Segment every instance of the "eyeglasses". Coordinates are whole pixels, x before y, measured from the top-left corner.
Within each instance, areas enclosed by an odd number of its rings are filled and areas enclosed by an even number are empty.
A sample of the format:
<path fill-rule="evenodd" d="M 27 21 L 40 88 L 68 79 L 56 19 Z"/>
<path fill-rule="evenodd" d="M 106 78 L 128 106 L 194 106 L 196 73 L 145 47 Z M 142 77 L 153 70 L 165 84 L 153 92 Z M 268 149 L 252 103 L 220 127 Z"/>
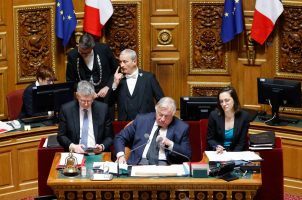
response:
<path fill-rule="evenodd" d="M 94 101 L 92 100 L 86 100 L 78 99 L 79 102 L 83 104 L 90 104 Z"/>

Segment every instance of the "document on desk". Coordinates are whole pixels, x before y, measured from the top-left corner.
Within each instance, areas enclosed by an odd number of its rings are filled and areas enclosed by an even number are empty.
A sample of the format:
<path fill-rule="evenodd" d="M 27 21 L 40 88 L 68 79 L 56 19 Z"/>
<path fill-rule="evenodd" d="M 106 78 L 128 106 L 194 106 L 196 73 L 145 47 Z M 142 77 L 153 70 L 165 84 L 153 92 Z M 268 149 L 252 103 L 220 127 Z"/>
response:
<path fill-rule="evenodd" d="M 183 164 L 174 165 L 166 166 L 146 165 L 134 166 L 132 166 L 131 175 L 132 176 L 149 177 L 156 176 L 185 176 L 189 175 L 189 166 L 188 162 Z"/>
<path fill-rule="evenodd" d="M 252 151 L 231 152 L 224 152 L 220 154 L 219 154 L 215 151 L 205 151 L 205 153 L 209 161 L 214 161 L 218 162 L 225 161 L 234 161 L 238 160 L 251 161 L 261 161 L 262 159 L 259 155 Z"/>

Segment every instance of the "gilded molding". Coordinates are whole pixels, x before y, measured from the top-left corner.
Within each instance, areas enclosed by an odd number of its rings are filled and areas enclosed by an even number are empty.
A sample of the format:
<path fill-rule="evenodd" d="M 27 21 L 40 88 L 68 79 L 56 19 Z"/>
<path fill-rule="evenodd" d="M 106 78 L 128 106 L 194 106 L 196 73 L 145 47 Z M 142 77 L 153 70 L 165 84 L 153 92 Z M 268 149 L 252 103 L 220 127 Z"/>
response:
<path fill-rule="evenodd" d="M 56 45 L 55 34 L 55 25 L 54 21 L 55 17 L 55 3 L 50 3 L 46 4 L 40 4 L 17 6 L 13 6 L 14 12 L 14 20 L 16 23 L 14 31 L 15 33 L 15 65 L 17 69 L 17 81 L 18 83 L 34 81 L 37 67 L 41 65 L 45 65 L 53 68 L 54 72 L 56 72 L 55 67 L 55 49 Z"/>
<path fill-rule="evenodd" d="M 7 32 L 0 32 L 0 61 L 7 61 L 7 44 L 6 42 Z"/>
<path fill-rule="evenodd" d="M 220 26 L 222 21 L 223 7 L 223 2 L 221 1 L 204 2 L 191 0 L 189 3 L 189 28 L 190 32 L 189 36 L 190 42 L 190 57 L 189 74 L 228 74 L 229 72 L 228 66 L 229 60 L 228 58 L 230 53 L 226 51 L 231 48 L 229 44 L 223 44 L 220 37 Z"/>
<path fill-rule="evenodd" d="M 189 86 L 189 95 L 192 96 L 216 96 L 220 90 L 224 87 L 232 85 L 231 84 L 231 82 L 188 82 Z"/>

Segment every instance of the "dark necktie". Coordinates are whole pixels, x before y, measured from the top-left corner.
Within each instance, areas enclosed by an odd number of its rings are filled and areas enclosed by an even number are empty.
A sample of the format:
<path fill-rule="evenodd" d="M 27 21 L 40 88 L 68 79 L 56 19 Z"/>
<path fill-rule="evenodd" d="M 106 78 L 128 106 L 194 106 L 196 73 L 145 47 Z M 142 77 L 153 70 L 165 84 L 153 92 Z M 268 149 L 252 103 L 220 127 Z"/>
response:
<path fill-rule="evenodd" d="M 84 114 L 83 118 L 82 131 L 81 144 L 85 145 L 85 148 L 87 148 L 88 140 L 88 127 L 89 123 L 88 116 L 88 111 L 87 109 L 83 109 Z"/>
<path fill-rule="evenodd" d="M 148 160 L 150 165 L 156 165 L 158 164 L 159 148 L 158 143 L 157 145 L 156 139 L 159 133 L 159 131 L 161 127 L 159 125 L 155 132 L 152 139 L 151 143 L 149 147 L 149 149 L 146 156 Z"/>

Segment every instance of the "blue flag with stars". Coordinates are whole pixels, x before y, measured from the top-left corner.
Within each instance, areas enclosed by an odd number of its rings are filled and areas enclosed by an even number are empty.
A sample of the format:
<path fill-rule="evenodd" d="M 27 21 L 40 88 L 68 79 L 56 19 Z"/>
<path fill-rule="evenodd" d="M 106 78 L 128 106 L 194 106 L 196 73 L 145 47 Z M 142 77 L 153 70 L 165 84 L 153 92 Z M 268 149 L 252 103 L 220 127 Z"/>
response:
<path fill-rule="evenodd" d="M 77 22 L 75 14 L 72 0 L 56 0 L 56 33 L 57 37 L 62 39 L 63 41 L 63 45 L 66 46 L 69 41 L 72 34 L 76 27 Z"/>
<path fill-rule="evenodd" d="M 243 30 L 243 21 L 242 4 L 241 0 L 225 0 L 224 7 L 224 11 L 222 20 L 221 33 L 221 38 L 223 42 L 224 43 L 228 42 L 233 39 L 235 35 L 240 34 Z"/>

